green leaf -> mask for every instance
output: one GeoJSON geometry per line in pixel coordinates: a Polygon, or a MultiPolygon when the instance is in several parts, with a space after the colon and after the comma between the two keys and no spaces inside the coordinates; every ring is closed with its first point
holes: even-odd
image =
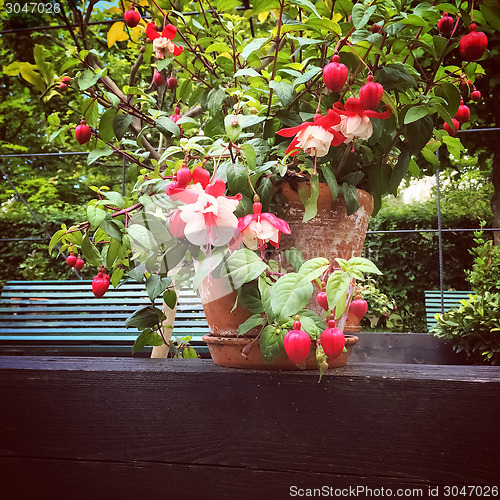
{"type": "Polygon", "coordinates": [[[238,303],[250,312],[254,314],[259,314],[265,311],[264,310],[260,296],[259,289],[252,284],[244,284],[238,291],[238,303]]]}
{"type": "Polygon", "coordinates": [[[54,72],[51,64],[46,61],[46,56],[51,54],[41,45],[36,44],[34,49],[33,54],[36,65],[46,84],[49,85],[52,83],[54,72]]]}
{"type": "Polygon", "coordinates": [[[403,65],[396,63],[385,66],[376,71],[376,81],[380,83],[384,88],[385,91],[395,90],[399,90],[403,91],[407,89],[414,88],[418,85],[412,75],[410,75],[403,65]]]}
{"type": "Polygon", "coordinates": [[[344,182],[342,185],[342,190],[344,198],[346,204],[347,214],[349,216],[355,213],[359,209],[359,205],[358,192],[356,187],[344,182]]]}
{"type": "Polygon", "coordinates": [[[353,257],[348,260],[348,264],[350,268],[355,269],[363,273],[373,273],[378,275],[382,275],[382,273],[373,262],[365,258],[361,257],[353,257]]]}
{"type": "Polygon", "coordinates": [[[404,147],[400,154],[397,162],[392,172],[390,181],[389,190],[392,194],[396,194],[398,187],[403,179],[407,174],[411,156],[410,152],[408,147],[404,147]]]}
{"type": "Polygon", "coordinates": [[[300,317],[301,323],[304,317],[311,318],[319,331],[320,332],[324,330],[326,325],[325,326],[325,322],[319,315],[312,311],[308,309],[302,309],[297,313],[300,317]]]}
{"type": "Polygon", "coordinates": [[[158,275],[152,274],[146,281],[146,291],[151,301],[153,301],[158,297],[163,294],[163,293],[168,287],[172,282],[171,278],[163,278],[158,275]]]}
{"type": "Polygon", "coordinates": [[[304,205],[304,214],[302,222],[306,222],[310,220],[316,216],[317,212],[317,202],[319,195],[319,176],[314,174],[311,178],[310,188],[310,194],[307,198],[307,188],[300,188],[298,193],[301,201],[304,205]]]}
{"type": "Polygon", "coordinates": [[[259,290],[262,304],[264,311],[267,317],[270,322],[274,321],[275,317],[271,304],[271,287],[263,276],[259,276],[258,286],[259,290]]]}
{"type": "Polygon", "coordinates": [[[121,232],[119,227],[115,222],[110,219],[106,218],[108,219],[103,220],[100,225],[100,228],[111,237],[117,240],[121,241],[122,239],[122,232],[121,232]]]}
{"type": "Polygon", "coordinates": [[[298,272],[299,280],[297,286],[299,287],[311,282],[323,274],[329,266],[329,262],[327,258],[318,257],[307,261],[301,266],[298,272]]]}
{"type": "Polygon", "coordinates": [[[163,300],[167,307],[173,310],[175,307],[177,303],[177,294],[175,290],[168,290],[164,292],[163,296],[163,300]]]}
{"type": "Polygon", "coordinates": [[[199,357],[198,356],[195,349],[191,346],[187,346],[189,347],[185,347],[182,352],[182,357],[185,359],[196,359],[199,357]]]}
{"type": "Polygon", "coordinates": [[[156,251],[158,246],[153,235],[147,228],[140,224],[131,224],[126,230],[127,234],[142,247],[148,250],[156,251]]]}
{"type": "Polygon", "coordinates": [[[164,344],[163,340],[159,334],[155,332],[148,328],[141,333],[134,343],[132,350],[132,355],[138,352],[146,346],[159,346],[164,344]]]}
{"type": "Polygon", "coordinates": [[[338,185],[335,176],[331,170],[325,165],[321,165],[321,170],[329,187],[334,201],[337,198],[338,194],[338,185]]]}
{"type": "Polygon", "coordinates": [[[294,269],[295,272],[298,272],[301,266],[304,264],[305,260],[302,253],[294,247],[293,247],[288,250],[285,250],[285,257],[290,264],[291,264],[294,269]]]}
{"type": "Polygon", "coordinates": [[[102,263],[102,257],[99,251],[90,241],[87,234],[82,241],[81,249],[84,256],[88,263],[94,266],[99,267],[102,263]]]}
{"type": "Polygon", "coordinates": [[[258,314],[253,314],[255,315],[250,316],[245,322],[239,325],[238,330],[238,335],[242,335],[246,333],[252,329],[258,326],[262,325],[267,321],[262,316],[258,314]]]}
{"type": "Polygon", "coordinates": [[[178,139],[180,136],[180,130],[178,126],[170,117],[162,116],[156,120],[156,126],[159,131],[167,137],[174,136],[178,139]]]}
{"type": "Polygon", "coordinates": [[[458,88],[454,85],[448,82],[445,82],[434,88],[434,95],[443,98],[448,103],[444,107],[450,116],[455,116],[456,113],[460,104],[461,97],[458,88]]]}
{"type": "Polygon", "coordinates": [[[259,343],[262,356],[266,362],[271,362],[285,353],[284,349],[283,340],[287,330],[280,330],[277,334],[276,327],[269,325],[264,328],[261,334],[259,343]]]}
{"type": "Polygon", "coordinates": [[[96,73],[90,70],[85,70],[82,74],[77,80],[79,88],[82,90],[86,90],[97,83],[101,75],[100,71],[96,73]]]}
{"type": "Polygon", "coordinates": [[[216,269],[222,261],[228,251],[225,247],[222,251],[213,252],[211,256],[205,256],[204,260],[202,261],[193,278],[193,289],[197,290],[201,284],[203,280],[208,277],[210,271],[216,269]]]}
{"type": "Polygon", "coordinates": [[[274,90],[279,99],[280,99],[281,103],[284,107],[288,106],[291,102],[293,98],[293,87],[289,82],[283,81],[278,82],[273,80],[269,83],[269,87],[274,90]]]}
{"type": "Polygon", "coordinates": [[[404,120],[404,124],[409,124],[414,122],[428,115],[429,113],[428,107],[424,105],[413,106],[413,107],[409,108],[405,115],[404,120]]]}
{"type": "Polygon", "coordinates": [[[87,206],[87,218],[93,227],[98,227],[106,217],[106,211],[92,203],[87,206]]]}
{"type": "Polygon", "coordinates": [[[99,133],[101,137],[104,142],[109,142],[114,138],[114,134],[113,125],[114,119],[117,113],[116,109],[110,107],[102,116],[99,125],[99,133]]]}
{"type": "Polygon", "coordinates": [[[332,309],[338,305],[342,295],[346,293],[350,282],[350,278],[348,274],[342,271],[338,270],[332,273],[329,278],[327,282],[326,290],[329,308],[332,309]]]}
{"type": "Polygon", "coordinates": [[[248,143],[244,143],[241,147],[242,152],[250,170],[255,170],[256,166],[256,155],[254,147],[250,144],[248,143]]]}
{"type": "Polygon", "coordinates": [[[165,316],[163,312],[159,309],[155,307],[151,306],[146,306],[136,311],[130,316],[127,319],[125,323],[126,327],[129,328],[134,327],[141,330],[154,327],[158,325],[165,320],[165,316]]]}
{"type": "Polygon", "coordinates": [[[434,106],[439,115],[443,120],[449,124],[452,129],[454,128],[454,125],[452,121],[452,117],[448,111],[446,110],[444,106],[438,103],[433,105],[434,106]]]}
{"type": "Polygon", "coordinates": [[[224,119],[225,130],[227,135],[232,142],[236,142],[238,139],[242,131],[242,127],[240,121],[241,117],[236,115],[227,115],[224,119]]]}
{"type": "Polygon", "coordinates": [[[121,140],[128,129],[129,125],[132,123],[133,117],[129,115],[118,114],[113,121],[113,128],[114,134],[118,140],[121,140]]]}
{"type": "Polygon", "coordinates": [[[367,8],[361,3],[358,3],[353,6],[352,13],[352,20],[355,27],[358,30],[364,27],[368,22],[370,18],[376,10],[376,5],[372,5],[367,8]]]}
{"type": "Polygon", "coordinates": [[[220,112],[222,104],[225,98],[225,92],[223,89],[219,89],[213,88],[209,93],[207,99],[207,103],[208,109],[211,115],[214,116],[220,112]]]}
{"type": "Polygon", "coordinates": [[[52,237],[49,244],[48,249],[50,255],[57,244],[62,238],[66,233],[68,231],[65,229],[61,229],[56,232],[52,237]]]}
{"type": "Polygon", "coordinates": [[[247,59],[249,55],[258,50],[270,39],[268,38],[257,38],[252,40],[249,44],[244,47],[241,53],[241,57],[245,60],[247,59]]]}
{"type": "Polygon", "coordinates": [[[93,163],[98,159],[113,154],[113,149],[107,146],[103,148],[94,149],[94,150],[90,152],[87,158],[87,164],[90,164],[89,165],[93,163]]]}
{"type": "Polygon", "coordinates": [[[311,283],[298,287],[297,285],[301,279],[298,273],[288,273],[278,279],[271,290],[271,307],[277,318],[282,318],[294,315],[308,303],[313,293],[313,287],[311,283]]]}
{"type": "Polygon", "coordinates": [[[432,137],[433,131],[433,119],[428,115],[408,125],[406,134],[411,154],[417,154],[422,150],[432,137]]]}
{"type": "Polygon", "coordinates": [[[233,253],[227,260],[221,272],[221,277],[229,279],[232,283],[233,286],[236,290],[244,284],[257,278],[267,269],[267,266],[263,260],[253,252],[247,249],[240,249],[233,253]]]}
{"type": "Polygon", "coordinates": [[[293,87],[300,85],[309,81],[322,71],[322,69],[317,67],[314,67],[306,72],[306,73],[294,80],[293,87]]]}
{"type": "Polygon", "coordinates": [[[113,191],[103,191],[101,194],[111,203],[108,203],[119,208],[123,208],[125,204],[125,202],[123,198],[120,193],[113,191]]]}
{"type": "Polygon", "coordinates": [[[108,246],[108,250],[106,256],[106,265],[107,269],[111,269],[118,256],[121,246],[121,242],[115,238],[111,238],[110,240],[110,244],[108,246]]]}

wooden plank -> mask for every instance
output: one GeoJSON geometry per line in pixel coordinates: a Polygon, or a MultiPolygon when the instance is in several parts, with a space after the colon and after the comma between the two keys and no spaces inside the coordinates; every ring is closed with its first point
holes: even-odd
{"type": "MultiPolygon", "coordinates": [[[[33,304],[23,307],[0,307],[0,313],[12,313],[16,315],[20,315],[33,312],[36,313],[41,313],[41,307],[43,307],[43,313],[54,312],[61,312],[66,311],[70,312],[76,310],[83,312],[89,312],[90,313],[98,311],[104,311],[112,313],[114,311],[132,313],[137,309],[138,305],[116,306],[118,305],[113,306],[104,303],[92,306],[84,306],[76,308],[67,308],[63,306],[33,306],[33,304]]],[[[203,306],[201,304],[189,304],[179,303],[177,310],[180,311],[203,311],[203,306]]]]}
{"type": "MultiPolygon", "coordinates": [[[[140,461],[127,463],[80,460],[76,461],[32,459],[28,458],[0,458],[0,466],[5,477],[1,489],[7,498],[54,499],[54,484],[57,484],[58,497],[66,497],[72,500],[85,500],[101,498],[140,499],[152,499],[163,498],[189,500],[218,500],[227,499],[250,500],[279,500],[291,498],[291,492],[318,489],[326,493],[349,489],[357,486],[375,491],[384,486],[393,490],[392,497],[399,490],[415,493],[415,497],[426,498],[430,483],[407,478],[397,477],[377,478],[369,475],[369,470],[354,477],[335,474],[308,473],[289,470],[257,470],[246,467],[237,467],[175,464],[140,461]]],[[[363,497],[360,490],[358,497],[363,497]]]]}
{"type": "MultiPolygon", "coordinates": [[[[500,368],[494,367],[373,364],[353,365],[332,371],[318,384],[318,373],[233,370],[217,367],[208,361],[89,358],[35,358],[14,356],[0,359],[0,393],[4,410],[0,414],[0,429],[8,429],[0,441],[0,456],[7,460],[18,460],[20,474],[27,460],[54,460],[53,479],[65,474],[57,469],[57,461],[68,462],[175,464],[182,468],[210,467],[219,481],[225,480],[217,473],[218,467],[256,471],[292,472],[298,479],[304,474],[324,474],[348,477],[356,481],[365,476],[383,482],[396,478],[413,483],[444,484],[496,484],[500,475],[500,427],[497,422],[500,409],[500,368]],[[172,439],[171,429],[183,430],[181,439],[172,439]],[[207,422],[193,423],[193,416],[206,416],[207,422]],[[486,431],[487,439],[479,438],[486,431]],[[473,422],[473,428],[463,422],[473,422]]],[[[101,479],[106,482],[107,467],[101,467],[101,479]]]]}

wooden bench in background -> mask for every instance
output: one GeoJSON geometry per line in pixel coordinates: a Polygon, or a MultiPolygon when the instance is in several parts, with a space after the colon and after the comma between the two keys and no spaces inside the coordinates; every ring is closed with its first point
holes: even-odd
{"type": "MultiPolygon", "coordinates": [[[[442,313],[443,311],[441,297],[441,292],[438,290],[427,290],[425,293],[425,302],[427,326],[429,332],[438,325],[435,317],[436,313],[442,313]]],[[[444,291],[443,294],[444,312],[454,307],[460,306],[460,300],[467,300],[470,294],[475,293],[471,291],[444,291]]]]}
{"type": "MultiPolygon", "coordinates": [[[[150,304],[144,285],[139,283],[127,283],[116,289],[111,288],[102,299],[95,298],[91,290],[91,281],[72,280],[74,281],[9,281],[3,288],[0,298],[0,354],[37,355],[62,354],[67,355],[95,355],[118,356],[131,355],[131,348],[139,332],[134,328],[125,328],[125,321],[138,307],[150,304]]],[[[208,350],[202,339],[209,331],[199,297],[191,289],[181,289],[174,328],[173,337],[192,336],[192,344],[199,353],[206,354],[208,350]]],[[[150,355],[151,347],[143,350],[144,355],[150,355]]]]}

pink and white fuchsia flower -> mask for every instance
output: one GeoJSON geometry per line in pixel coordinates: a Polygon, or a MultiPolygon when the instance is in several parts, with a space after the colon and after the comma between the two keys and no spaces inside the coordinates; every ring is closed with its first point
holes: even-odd
{"type": "MultiPolygon", "coordinates": [[[[333,109],[328,111],[327,115],[323,116],[319,114],[315,115],[313,122],[305,122],[298,126],[289,128],[282,129],[276,134],[286,137],[295,137],[286,150],[286,154],[291,156],[298,155],[300,148],[308,154],[315,157],[322,157],[328,154],[331,145],[338,146],[345,140],[345,136],[337,130],[337,126],[341,123],[341,118],[337,112],[333,109]]],[[[314,173],[316,173],[316,160],[315,162],[314,173]]]]}
{"type": "Polygon", "coordinates": [[[218,196],[207,194],[200,183],[196,183],[191,187],[191,191],[197,194],[197,200],[179,207],[181,220],[186,223],[184,230],[185,236],[190,243],[199,246],[208,246],[212,245],[216,247],[222,246],[227,244],[234,238],[235,232],[238,226],[238,220],[234,213],[242,196],[240,194],[234,197],[218,196]]]}
{"type": "Polygon", "coordinates": [[[341,122],[333,127],[345,137],[344,143],[348,143],[357,138],[363,140],[367,140],[373,135],[373,127],[370,118],[388,119],[391,115],[391,111],[389,108],[384,112],[377,112],[370,110],[366,110],[359,98],[348,98],[344,106],[340,103],[334,103],[335,110],[341,115],[341,122]]]}
{"type": "Polygon", "coordinates": [[[270,213],[261,213],[262,205],[259,201],[253,204],[253,213],[240,218],[238,222],[238,229],[242,236],[243,243],[251,250],[260,250],[262,255],[267,243],[271,243],[274,247],[278,248],[280,243],[281,233],[290,234],[290,228],[287,222],[270,213]]]}
{"type": "Polygon", "coordinates": [[[177,28],[171,24],[166,25],[160,34],[157,27],[154,23],[148,23],[146,27],[146,34],[149,39],[153,41],[153,50],[157,58],[162,59],[180,55],[183,51],[183,47],[175,45],[172,41],[177,32],[177,28]]]}

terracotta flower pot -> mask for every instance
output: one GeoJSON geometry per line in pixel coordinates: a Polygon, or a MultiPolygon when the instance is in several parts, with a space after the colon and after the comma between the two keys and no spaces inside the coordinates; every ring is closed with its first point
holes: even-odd
{"type": "MultiPolygon", "coordinates": [[[[285,355],[269,363],[265,362],[261,353],[258,341],[253,342],[245,358],[242,354],[242,350],[248,343],[253,341],[246,338],[222,337],[204,336],[203,339],[207,344],[214,363],[220,366],[236,368],[271,370],[296,370],[300,369],[285,355]]],[[[346,335],[346,351],[328,362],[330,368],[344,366],[347,364],[349,356],[354,346],[358,340],[357,336],[346,335]]],[[[312,370],[317,370],[317,366],[315,354],[316,345],[313,341],[310,353],[305,363],[305,369],[312,370]]]]}
{"type": "Polygon", "coordinates": [[[359,333],[361,330],[360,324],[360,320],[357,316],[352,313],[349,313],[348,317],[344,330],[345,333],[359,333]]]}
{"type": "Polygon", "coordinates": [[[281,186],[281,193],[286,200],[282,205],[275,207],[281,217],[287,221],[291,229],[291,235],[282,235],[280,246],[281,251],[294,247],[302,252],[306,260],[317,257],[327,257],[332,263],[336,257],[348,259],[354,256],[361,256],[369,220],[374,208],[373,198],[369,193],[358,189],[358,195],[360,207],[354,214],[347,216],[346,206],[342,193],[334,200],[327,183],[319,183],[318,214],[306,223],[302,222],[305,208],[299,198],[298,191],[302,188],[309,189],[309,183],[305,181],[297,182],[293,184],[285,181],[281,186]]]}

